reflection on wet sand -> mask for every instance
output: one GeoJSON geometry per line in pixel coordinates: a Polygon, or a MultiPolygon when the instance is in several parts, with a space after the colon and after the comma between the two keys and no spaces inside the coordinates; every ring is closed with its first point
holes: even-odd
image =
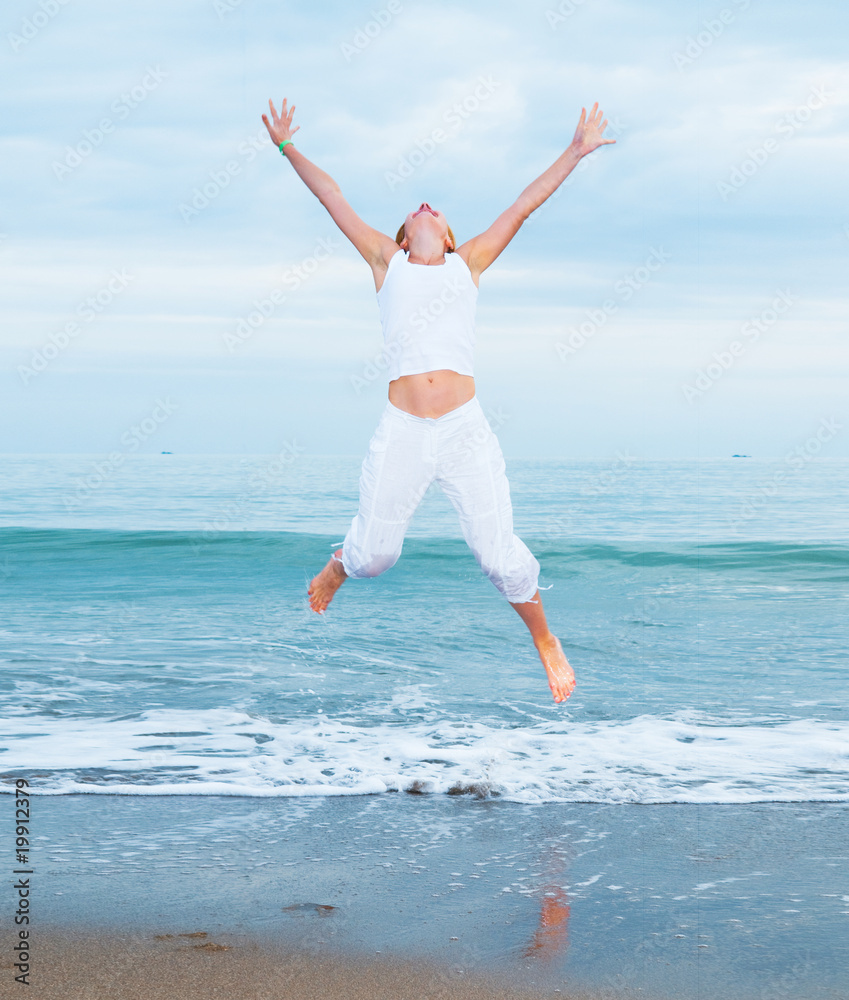
{"type": "Polygon", "coordinates": [[[546,889],[542,902],[539,921],[532,939],[523,952],[524,957],[537,957],[549,960],[565,955],[568,948],[568,925],[570,914],[570,906],[567,892],[561,886],[553,886],[546,889]]]}
{"type": "Polygon", "coordinates": [[[540,862],[541,866],[538,870],[544,877],[539,918],[534,935],[523,951],[523,957],[537,957],[548,961],[564,957],[569,947],[568,926],[570,915],[570,900],[564,885],[571,858],[571,851],[568,843],[561,843],[553,846],[540,862]]]}

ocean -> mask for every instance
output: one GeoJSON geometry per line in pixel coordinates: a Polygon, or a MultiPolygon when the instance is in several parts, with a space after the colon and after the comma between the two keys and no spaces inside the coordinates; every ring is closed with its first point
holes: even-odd
{"type": "Polygon", "coordinates": [[[849,800],[849,739],[845,671],[849,629],[849,461],[821,459],[642,461],[623,454],[599,461],[508,460],[516,529],[541,562],[546,613],[577,675],[578,689],[564,705],[555,704],[522,621],[481,574],[463,541],[452,509],[438,489],[424,497],[397,565],[378,580],[346,582],[323,617],[309,611],[305,587],[342,539],[356,510],[359,458],[306,456],[293,449],[275,456],[132,455],[115,467],[101,455],[4,456],[0,516],[0,700],[0,771],[7,787],[21,775],[41,794],[299,797],[408,794],[541,803],[841,803],[849,800]]]}

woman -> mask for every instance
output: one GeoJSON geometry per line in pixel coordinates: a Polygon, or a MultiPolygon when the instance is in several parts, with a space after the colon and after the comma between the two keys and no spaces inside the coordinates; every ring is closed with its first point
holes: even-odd
{"type": "Polygon", "coordinates": [[[483,571],[518,612],[530,632],[557,703],[566,700],[575,688],[575,677],[558,640],[548,627],[537,587],[539,564],[513,531],[511,502],[501,451],[476,399],[472,363],[475,307],[480,274],[493,263],[531,213],[557,189],[584,155],[613,140],[602,138],[607,123],[596,102],[588,116],[583,108],[572,143],[553,165],[523,191],[519,198],[484,232],[457,247],[444,215],[425,201],[408,214],[395,240],[371,227],[356,215],[331,177],[308,160],[294,145],[293,112],[284,98],[279,116],[269,100],[270,116],[261,116],[274,142],[372,269],[390,366],[389,401],[369,447],[361,475],[359,511],[342,545],[307,589],[312,610],[322,614],[346,577],[373,577],[391,567],[398,558],[409,519],[431,482],[437,481],[458,511],[464,535],[483,571]]]}

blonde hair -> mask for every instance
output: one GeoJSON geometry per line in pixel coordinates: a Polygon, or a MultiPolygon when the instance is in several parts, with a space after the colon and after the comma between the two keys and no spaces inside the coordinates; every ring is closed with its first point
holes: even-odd
{"type": "MultiPolygon", "coordinates": [[[[448,225],[447,230],[453,246],[447,249],[446,252],[453,253],[456,246],[456,241],[452,229],[448,225]]],[[[399,229],[394,241],[400,245],[405,236],[405,222],[399,229]]]]}

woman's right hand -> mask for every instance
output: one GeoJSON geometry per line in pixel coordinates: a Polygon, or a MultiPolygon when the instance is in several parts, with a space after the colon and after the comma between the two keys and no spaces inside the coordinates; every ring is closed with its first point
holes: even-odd
{"type": "Polygon", "coordinates": [[[571,145],[578,153],[581,158],[604,144],[613,144],[616,140],[603,138],[602,134],[608,123],[606,119],[603,120],[603,112],[599,109],[596,101],[587,117],[586,109],[582,108],[580,119],[571,145]]]}
{"type": "Polygon", "coordinates": [[[285,141],[291,139],[300,126],[291,127],[292,118],[295,108],[294,104],[287,112],[287,99],[283,98],[280,115],[278,116],[270,98],[269,105],[271,116],[271,122],[266,114],[262,114],[262,119],[268,130],[270,137],[276,146],[285,141]]]}

